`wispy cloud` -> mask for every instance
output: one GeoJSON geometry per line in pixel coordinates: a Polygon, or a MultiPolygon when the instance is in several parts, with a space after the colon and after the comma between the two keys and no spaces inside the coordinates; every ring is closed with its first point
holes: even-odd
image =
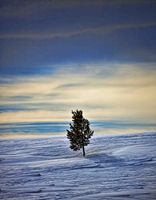
{"type": "Polygon", "coordinates": [[[7,112],[3,108],[3,111],[0,115],[0,119],[1,123],[12,122],[51,121],[70,121],[70,111],[73,109],[83,109],[85,112],[87,117],[93,120],[111,120],[115,119],[146,122],[154,122],[156,117],[156,113],[154,109],[156,106],[156,97],[155,93],[156,87],[156,72],[153,68],[148,68],[148,65],[130,64],[123,64],[116,66],[115,70],[111,69],[110,64],[104,63],[95,67],[90,65],[76,66],[70,71],[72,66],[61,68],[54,74],[37,77],[26,77],[18,78],[12,82],[1,84],[1,93],[3,98],[1,98],[1,106],[9,107],[15,105],[15,107],[22,106],[23,110],[7,112]],[[57,111],[53,108],[57,105],[57,111]]]}
{"type": "Polygon", "coordinates": [[[14,33],[1,33],[0,35],[0,39],[33,39],[37,40],[42,39],[48,39],[65,38],[72,37],[84,34],[98,34],[100,33],[105,34],[109,34],[115,31],[117,31],[127,29],[138,29],[143,28],[154,27],[156,26],[156,22],[143,22],[145,23],[127,24],[118,24],[107,26],[93,27],[83,28],[75,30],[61,30],[57,32],[55,31],[41,32],[24,32],[22,33],[18,32],[14,33]]]}

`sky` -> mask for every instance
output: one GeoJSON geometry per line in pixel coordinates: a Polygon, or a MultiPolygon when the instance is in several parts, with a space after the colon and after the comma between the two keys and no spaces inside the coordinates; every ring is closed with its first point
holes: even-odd
{"type": "Polygon", "coordinates": [[[67,126],[71,120],[71,110],[82,109],[85,117],[89,120],[96,133],[130,133],[137,132],[156,131],[156,36],[156,0],[110,0],[47,0],[0,0],[0,96],[0,110],[1,136],[27,134],[64,134],[67,126]]]}

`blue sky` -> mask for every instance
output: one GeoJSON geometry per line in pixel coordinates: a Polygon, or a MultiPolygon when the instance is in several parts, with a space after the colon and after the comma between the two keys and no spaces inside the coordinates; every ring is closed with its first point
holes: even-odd
{"type": "MultiPolygon", "coordinates": [[[[68,0],[59,1],[53,0],[33,0],[29,1],[17,0],[1,0],[0,5],[0,23],[1,27],[0,34],[0,74],[1,92],[0,115],[1,123],[10,123],[53,122],[68,122],[71,117],[71,109],[83,109],[87,117],[93,121],[108,122],[111,124],[118,119],[124,128],[123,121],[130,124],[129,129],[126,124],[126,132],[139,131],[155,131],[154,124],[156,116],[155,108],[156,97],[155,93],[156,85],[156,1],[152,0],[111,0],[113,1],[99,0],[95,1],[91,0],[78,0],[74,1],[68,0]],[[132,128],[131,123],[141,124],[132,128]]],[[[112,131],[107,129],[108,133],[112,131]]]]}

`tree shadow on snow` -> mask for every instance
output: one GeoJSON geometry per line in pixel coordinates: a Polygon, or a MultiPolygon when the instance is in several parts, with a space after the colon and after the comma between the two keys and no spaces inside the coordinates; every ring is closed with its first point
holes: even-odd
{"type": "Polygon", "coordinates": [[[96,152],[98,153],[88,154],[86,157],[86,158],[93,161],[98,164],[104,164],[108,163],[109,164],[123,166],[125,164],[125,160],[121,158],[115,157],[117,156],[109,155],[104,153],[100,153],[96,152]]]}

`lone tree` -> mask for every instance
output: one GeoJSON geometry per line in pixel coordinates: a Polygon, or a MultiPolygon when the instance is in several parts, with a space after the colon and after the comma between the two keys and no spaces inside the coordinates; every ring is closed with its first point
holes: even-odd
{"type": "Polygon", "coordinates": [[[85,156],[85,146],[86,146],[90,143],[89,139],[90,139],[94,132],[94,131],[91,130],[89,126],[90,124],[88,120],[83,117],[83,112],[80,110],[75,110],[77,111],[72,111],[73,117],[72,115],[72,119],[73,123],[71,124],[70,122],[70,130],[67,130],[67,137],[70,141],[70,148],[74,150],[75,151],[80,150],[82,147],[83,153],[84,158],[85,156]]]}

